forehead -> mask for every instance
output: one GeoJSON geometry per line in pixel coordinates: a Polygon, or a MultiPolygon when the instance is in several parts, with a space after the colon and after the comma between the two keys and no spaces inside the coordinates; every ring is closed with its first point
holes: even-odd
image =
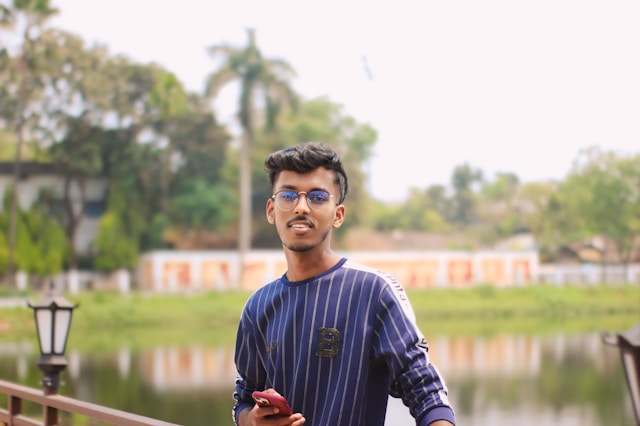
{"type": "Polygon", "coordinates": [[[323,189],[330,190],[334,188],[335,175],[334,171],[320,167],[309,172],[303,173],[299,173],[288,170],[284,170],[280,172],[274,184],[274,189],[277,190],[283,188],[291,188],[300,190],[323,189]]]}

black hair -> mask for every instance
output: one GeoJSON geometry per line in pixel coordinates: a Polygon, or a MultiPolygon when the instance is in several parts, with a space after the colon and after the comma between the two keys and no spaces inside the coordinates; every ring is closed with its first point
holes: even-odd
{"type": "Polygon", "coordinates": [[[267,172],[270,185],[273,186],[280,172],[284,170],[293,171],[297,173],[305,173],[321,167],[335,172],[335,182],[340,191],[339,204],[343,203],[348,191],[348,181],[346,173],[343,168],[341,159],[339,155],[334,149],[324,142],[305,142],[297,145],[274,152],[267,157],[264,164],[265,171],[267,172]]]}

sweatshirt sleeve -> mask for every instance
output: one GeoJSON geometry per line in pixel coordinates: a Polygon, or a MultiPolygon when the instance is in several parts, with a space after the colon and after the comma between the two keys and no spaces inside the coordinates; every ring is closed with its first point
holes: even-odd
{"type": "Polygon", "coordinates": [[[246,408],[255,405],[251,394],[256,390],[262,390],[266,375],[258,356],[255,339],[252,333],[251,319],[245,306],[238,328],[235,353],[235,362],[238,374],[235,384],[235,389],[233,395],[234,400],[233,413],[233,421],[237,425],[238,416],[241,411],[246,408]]]}
{"type": "Polygon", "coordinates": [[[446,420],[455,425],[454,412],[448,400],[448,393],[444,380],[434,365],[430,363],[427,343],[416,325],[414,314],[405,292],[396,282],[383,289],[378,303],[377,312],[374,351],[374,356],[384,361],[391,372],[392,381],[389,385],[389,391],[392,396],[402,398],[404,404],[408,406],[411,414],[417,421],[418,425],[426,425],[437,420],[446,420]]]}

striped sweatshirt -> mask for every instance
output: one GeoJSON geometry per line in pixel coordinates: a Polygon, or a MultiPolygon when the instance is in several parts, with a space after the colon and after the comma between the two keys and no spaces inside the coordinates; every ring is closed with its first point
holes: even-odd
{"type": "Polygon", "coordinates": [[[289,282],[285,275],[256,291],[246,303],[240,321],[236,343],[235,361],[238,373],[234,395],[234,422],[242,409],[255,405],[251,397],[252,391],[273,388],[287,398],[294,411],[304,414],[308,426],[384,426],[388,395],[400,397],[420,426],[442,419],[455,423],[453,411],[448,402],[446,384],[435,367],[429,360],[427,343],[415,323],[415,316],[404,289],[396,280],[382,272],[342,259],[337,265],[317,276],[298,282],[289,282]]]}

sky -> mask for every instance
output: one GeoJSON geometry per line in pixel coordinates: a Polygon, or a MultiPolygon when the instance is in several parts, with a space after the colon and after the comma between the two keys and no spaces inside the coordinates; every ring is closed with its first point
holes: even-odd
{"type": "MultiPolygon", "coordinates": [[[[190,91],[203,92],[205,78],[217,65],[207,53],[208,46],[226,43],[239,48],[247,44],[246,28],[255,28],[257,44],[266,57],[284,59],[298,71],[292,84],[305,99],[325,96],[344,107],[342,112],[374,127],[378,133],[373,158],[367,166],[369,191],[377,198],[386,202],[403,201],[411,188],[423,189],[434,184],[448,184],[455,167],[464,163],[481,170],[490,182],[498,172],[514,173],[524,182],[564,179],[580,151],[594,145],[623,155],[640,153],[640,4],[637,0],[438,0],[352,1],[254,0],[51,0],[61,13],[50,24],[83,37],[87,44],[106,44],[112,54],[123,54],[142,63],[155,62],[174,72],[190,91]]],[[[230,123],[237,105],[236,92],[230,87],[213,104],[221,121],[230,123]]]]}

